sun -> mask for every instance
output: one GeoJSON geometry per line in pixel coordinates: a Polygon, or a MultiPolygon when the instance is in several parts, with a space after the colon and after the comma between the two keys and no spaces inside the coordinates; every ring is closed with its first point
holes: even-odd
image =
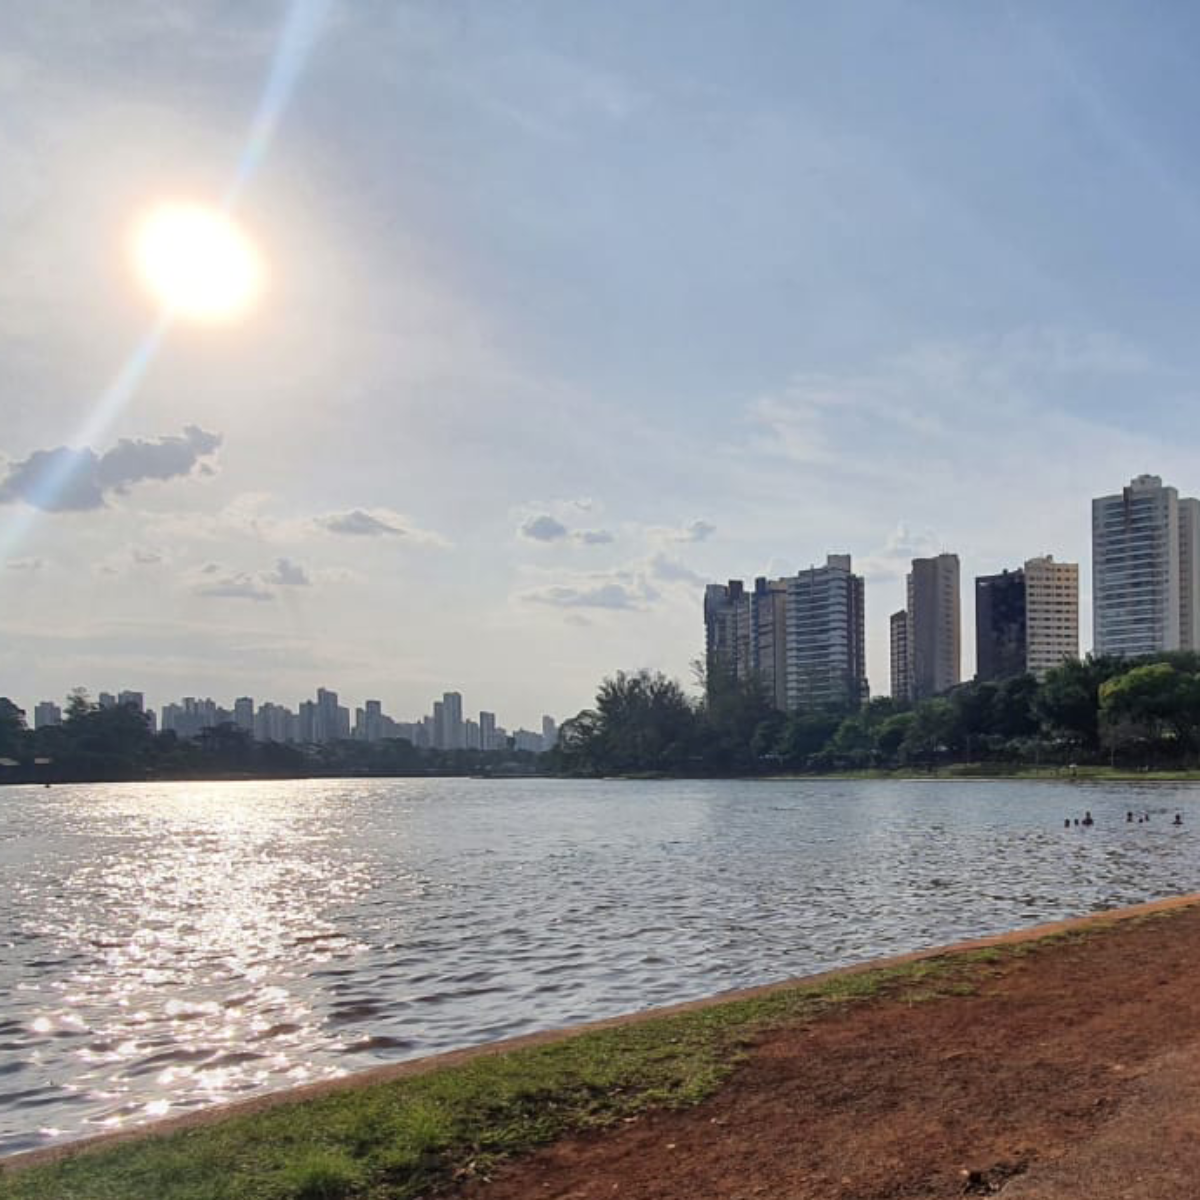
{"type": "Polygon", "coordinates": [[[229,322],[243,317],[253,309],[263,292],[265,271],[261,254],[252,240],[229,215],[211,206],[190,202],[162,202],[146,212],[135,224],[132,242],[133,261],[139,278],[167,315],[202,322],[229,322]]]}

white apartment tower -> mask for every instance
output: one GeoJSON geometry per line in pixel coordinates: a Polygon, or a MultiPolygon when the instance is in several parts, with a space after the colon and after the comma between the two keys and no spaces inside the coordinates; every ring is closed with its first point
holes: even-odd
{"type": "Polygon", "coordinates": [[[862,577],[852,573],[850,554],[829,554],[824,567],[812,567],[786,579],[786,694],[788,711],[846,705],[856,706],[866,698],[864,587],[862,577]]]}
{"type": "Polygon", "coordinates": [[[1140,475],[1119,493],[1092,500],[1094,641],[1096,654],[1131,657],[1181,649],[1196,649],[1200,623],[1200,502],[1193,499],[1180,500],[1176,488],[1163,485],[1160,476],[1140,475]]]}
{"type": "Polygon", "coordinates": [[[1026,637],[1026,670],[1032,674],[1040,675],[1065,661],[1079,658],[1079,608],[1078,563],[1056,563],[1051,555],[1028,559],[1024,565],[1026,637]]]}

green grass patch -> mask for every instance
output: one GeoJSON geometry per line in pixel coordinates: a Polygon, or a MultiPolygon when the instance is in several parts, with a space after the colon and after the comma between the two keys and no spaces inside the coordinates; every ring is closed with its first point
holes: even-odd
{"type": "Polygon", "coordinates": [[[578,1130],[611,1124],[653,1108],[692,1106],[714,1093],[765,1030],[813,1018],[838,1006],[886,996],[909,1004],[971,994],[1010,955],[1030,953],[1043,943],[1016,943],[860,972],[687,1012],[585,1033],[545,1045],[479,1057],[463,1065],[348,1090],[317,1099],[280,1104],[254,1115],[232,1116],[195,1128],[83,1152],[54,1164],[0,1173],[0,1199],[18,1200],[416,1200],[461,1177],[485,1175],[497,1161],[578,1130]]]}

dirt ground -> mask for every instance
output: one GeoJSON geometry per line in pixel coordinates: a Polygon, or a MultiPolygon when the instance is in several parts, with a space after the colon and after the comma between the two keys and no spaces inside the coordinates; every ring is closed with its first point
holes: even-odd
{"type": "Polygon", "coordinates": [[[694,1110],[648,1114],[613,1130],[568,1139],[500,1168],[489,1181],[474,1181],[455,1194],[463,1200],[817,1200],[930,1200],[967,1195],[1000,1195],[1010,1200],[1200,1200],[1200,907],[1146,920],[1120,923],[1079,941],[1054,944],[989,967],[975,994],[921,1001],[883,999],[842,1007],[811,1022],[767,1034],[719,1094],[694,1110]]]}

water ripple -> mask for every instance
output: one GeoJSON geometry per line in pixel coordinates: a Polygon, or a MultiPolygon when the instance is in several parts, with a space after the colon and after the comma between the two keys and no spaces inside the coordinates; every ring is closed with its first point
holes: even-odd
{"type": "Polygon", "coordinates": [[[118,785],[0,790],[0,1154],[412,1056],[716,992],[880,955],[1196,889],[1194,823],[1200,823],[1200,788],[1174,787],[882,783],[664,784],[426,781],[118,785]],[[1093,830],[1061,827],[1086,806],[1098,817],[1093,830]],[[1126,824],[1128,808],[1152,814],[1148,824],[1126,824]],[[1182,830],[1169,824],[1177,809],[1187,816],[1182,830]]]}

